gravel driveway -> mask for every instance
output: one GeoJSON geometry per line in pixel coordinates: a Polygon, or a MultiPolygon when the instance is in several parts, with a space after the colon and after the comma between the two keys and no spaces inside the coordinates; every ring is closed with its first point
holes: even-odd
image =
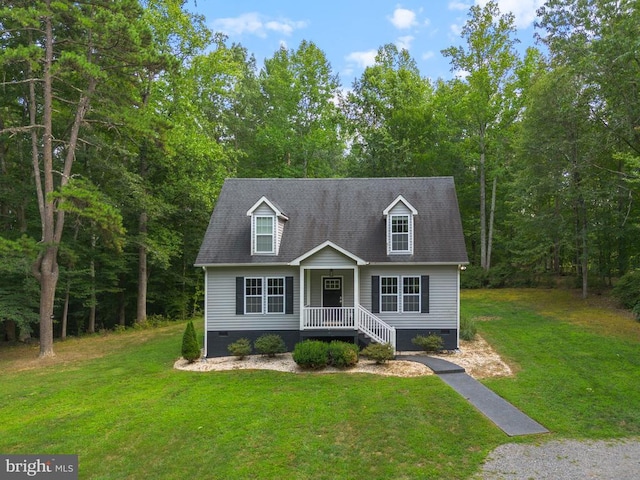
{"type": "Polygon", "coordinates": [[[581,441],[569,440],[545,442],[536,445],[528,444],[506,444],[500,446],[490,453],[480,473],[472,478],[476,480],[580,480],[592,479],[603,480],[636,480],[640,478],[640,439],[624,439],[607,441],[581,441]]]}

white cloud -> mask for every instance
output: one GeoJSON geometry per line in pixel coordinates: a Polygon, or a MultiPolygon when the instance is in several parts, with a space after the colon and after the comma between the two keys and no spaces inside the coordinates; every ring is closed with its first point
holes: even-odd
{"type": "Polygon", "coordinates": [[[218,18],[213,21],[213,29],[229,35],[240,35],[247,34],[265,38],[269,32],[276,32],[290,37],[294,30],[305,28],[308,22],[302,21],[296,21],[284,18],[276,20],[267,18],[260,14],[255,12],[251,12],[230,18],[218,18]]]}
{"type": "Polygon", "coordinates": [[[361,68],[365,68],[371,66],[375,64],[375,58],[377,54],[377,50],[368,50],[370,51],[354,52],[351,53],[345,57],[347,61],[352,62],[356,64],[361,68]]]}
{"type": "Polygon", "coordinates": [[[450,30],[452,34],[456,37],[458,37],[461,35],[463,26],[456,24],[451,24],[450,26],[450,30]]]}
{"type": "Polygon", "coordinates": [[[398,7],[394,11],[392,16],[388,17],[390,21],[396,28],[401,30],[410,28],[417,25],[416,16],[415,12],[410,10],[398,7]]]}
{"type": "Polygon", "coordinates": [[[411,36],[402,36],[397,39],[395,43],[398,49],[403,49],[410,50],[411,44],[415,37],[411,36]]]}
{"type": "Polygon", "coordinates": [[[427,51],[422,54],[421,57],[424,60],[428,60],[435,57],[435,52],[433,51],[427,51]]]}
{"type": "MultiPolygon", "coordinates": [[[[532,24],[536,18],[536,12],[545,2],[545,0],[497,0],[498,6],[501,13],[506,13],[510,12],[514,14],[515,18],[515,26],[519,29],[525,29],[532,25],[532,24]]],[[[484,6],[488,0],[475,0],[478,5],[484,6]]]]}
{"type": "Polygon", "coordinates": [[[468,11],[472,4],[454,0],[449,2],[448,7],[449,10],[466,11],[468,11]]]}

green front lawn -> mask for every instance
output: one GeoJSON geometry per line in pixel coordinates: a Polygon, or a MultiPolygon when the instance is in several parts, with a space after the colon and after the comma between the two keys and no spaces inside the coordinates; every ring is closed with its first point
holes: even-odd
{"type": "Polygon", "coordinates": [[[501,443],[560,437],[607,438],[640,435],[639,339],[620,334],[621,328],[640,333],[640,324],[620,314],[611,314],[618,326],[611,329],[587,326],[550,310],[551,304],[568,301],[553,291],[465,291],[462,309],[485,320],[478,323],[480,331],[518,370],[515,377],[489,380],[486,384],[554,432],[546,436],[509,438],[436,377],[392,378],[361,374],[299,375],[267,371],[195,372],[173,371],[172,364],[179,354],[184,324],[80,339],[57,344],[58,357],[45,367],[24,358],[38,353],[32,347],[0,348],[0,453],[78,453],[81,478],[111,479],[188,478],[239,479],[295,478],[300,479],[397,479],[432,478],[465,479],[477,470],[488,452],[501,443]]]}

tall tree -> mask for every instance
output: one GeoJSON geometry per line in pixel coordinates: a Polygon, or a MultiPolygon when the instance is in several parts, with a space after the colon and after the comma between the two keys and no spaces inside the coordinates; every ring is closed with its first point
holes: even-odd
{"type": "Polygon", "coordinates": [[[302,41],[297,49],[290,50],[283,47],[276,52],[273,57],[265,60],[265,64],[258,77],[260,98],[253,113],[260,120],[257,126],[255,140],[250,146],[246,159],[238,165],[239,176],[310,177],[320,177],[333,176],[341,167],[344,144],[339,127],[341,120],[336,104],[340,85],[338,77],[333,73],[324,53],[312,42],[302,41]]]}
{"type": "Polygon", "coordinates": [[[368,176],[403,176],[437,174],[438,169],[433,153],[433,89],[429,81],[421,77],[417,65],[406,49],[399,49],[392,43],[379,48],[374,65],[367,67],[359,79],[354,80],[352,92],[348,94],[344,107],[347,112],[348,124],[351,136],[350,174],[368,176]]]}
{"type": "MultiPolygon", "coordinates": [[[[488,270],[492,264],[490,256],[492,237],[488,232],[492,232],[493,226],[489,219],[494,217],[494,210],[490,207],[490,217],[487,216],[487,187],[488,157],[492,152],[492,142],[495,143],[506,118],[514,118],[510,110],[514,93],[514,73],[518,63],[518,58],[514,47],[517,42],[513,14],[500,14],[497,2],[491,1],[482,6],[476,5],[471,7],[468,20],[462,30],[461,35],[467,46],[451,47],[441,52],[451,59],[452,70],[462,76],[468,89],[462,100],[468,119],[468,132],[475,145],[475,149],[478,155],[477,168],[479,177],[480,225],[480,264],[483,269],[488,270]]],[[[492,185],[491,207],[495,206],[495,195],[498,178],[496,168],[499,159],[493,157],[492,185]]]]}
{"type": "Polygon", "coordinates": [[[124,0],[116,2],[98,0],[90,3],[66,3],[47,0],[35,3],[22,1],[5,2],[0,12],[3,23],[1,63],[20,67],[11,69],[15,76],[8,82],[28,86],[28,94],[24,97],[30,113],[22,131],[31,135],[32,159],[40,216],[42,249],[33,267],[33,272],[40,284],[40,357],[53,356],[53,307],[59,273],[58,254],[64,228],[65,210],[56,208],[59,201],[51,194],[68,183],[72,175],[76,151],[93,99],[101,93],[114,87],[114,82],[129,78],[130,66],[138,62],[149,38],[146,27],[141,21],[141,8],[135,0],[124,0]]]}
{"type": "Polygon", "coordinates": [[[608,249],[616,253],[618,273],[624,275],[640,248],[635,221],[628,221],[640,194],[635,185],[640,175],[637,165],[637,159],[640,155],[640,93],[638,86],[640,79],[640,66],[637,39],[640,34],[640,6],[636,0],[613,1],[609,0],[550,0],[540,9],[538,26],[544,29],[541,39],[548,46],[554,65],[559,65],[580,77],[585,91],[591,96],[589,116],[595,121],[600,130],[608,131],[611,139],[610,148],[615,155],[602,172],[613,171],[618,179],[611,186],[610,197],[617,200],[611,206],[610,219],[616,218],[616,224],[610,224],[609,238],[612,242],[608,249]]]}

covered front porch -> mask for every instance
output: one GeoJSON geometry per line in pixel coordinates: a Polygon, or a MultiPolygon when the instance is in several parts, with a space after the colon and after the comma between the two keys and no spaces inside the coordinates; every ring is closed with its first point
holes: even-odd
{"type": "Polygon", "coordinates": [[[352,334],[362,333],[374,341],[380,343],[391,343],[395,349],[396,340],[395,328],[386,323],[363,307],[360,301],[360,267],[368,263],[335,245],[327,242],[291,263],[300,267],[300,330],[322,334],[329,332],[352,334]]]}

